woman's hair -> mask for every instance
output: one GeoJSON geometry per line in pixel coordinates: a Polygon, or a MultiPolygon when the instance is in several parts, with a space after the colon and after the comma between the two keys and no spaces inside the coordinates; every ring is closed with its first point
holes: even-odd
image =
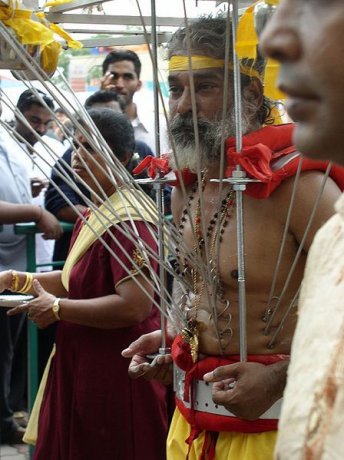
{"type": "Polygon", "coordinates": [[[121,113],[115,112],[111,109],[103,107],[105,108],[93,108],[88,110],[88,113],[96,126],[102,135],[112,151],[119,160],[122,161],[126,159],[132,155],[135,149],[134,129],[126,116],[121,113]]]}
{"type": "MultiPolygon", "coordinates": [[[[231,28],[226,16],[219,14],[216,16],[203,16],[188,23],[188,27],[183,27],[177,30],[173,35],[168,44],[168,60],[174,55],[178,55],[182,52],[187,54],[189,49],[192,54],[198,54],[212,57],[218,59],[225,59],[226,53],[226,47],[227,35],[230,43],[229,58],[229,62],[233,62],[232,37],[231,28]]],[[[261,124],[273,124],[273,119],[271,115],[272,110],[276,103],[263,95],[263,102],[256,114],[256,119],[261,124]]],[[[264,62],[261,58],[256,61],[245,59],[241,64],[258,71],[261,75],[264,68],[264,62]]],[[[243,90],[250,82],[253,77],[241,74],[241,86],[243,90]]]]}

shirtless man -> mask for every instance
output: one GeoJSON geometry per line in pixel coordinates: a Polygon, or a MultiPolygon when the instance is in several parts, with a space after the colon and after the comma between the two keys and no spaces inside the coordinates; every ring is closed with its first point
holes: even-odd
{"type": "MultiPolygon", "coordinates": [[[[277,425],[279,400],[283,393],[291,341],[296,321],[295,308],[283,328],[271,347],[272,335],[280,323],[282,314],[297,292],[304,269],[306,254],[316,230],[332,214],[331,207],[340,192],[335,183],[329,179],[298,263],[283,300],[283,308],[278,310],[268,331],[264,331],[271,312],[268,302],[272,279],[284,229],[294,181],[292,177],[284,179],[272,194],[266,193],[266,184],[247,186],[244,211],[245,233],[248,362],[239,362],[239,311],[237,297],[238,266],[236,244],[236,224],[234,195],[230,185],[224,185],[220,196],[220,186],[209,179],[220,177],[220,160],[222,116],[224,97],[224,63],[226,35],[226,20],[222,18],[202,18],[189,25],[199,138],[199,159],[203,173],[202,187],[203,209],[199,207],[199,188],[193,184],[187,187],[186,197],[178,186],[173,193],[173,215],[182,240],[187,249],[177,254],[181,271],[186,272],[186,280],[192,287],[189,304],[184,305],[177,286],[174,291],[177,308],[188,308],[189,343],[187,331],[169,331],[171,339],[178,334],[173,344],[172,353],[177,375],[177,407],[171,426],[168,442],[168,459],[173,460],[185,459],[188,452],[190,460],[204,458],[240,460],[268,460],[272,457],[277,425]],[[199,251],[205,263],[217,272],[219,280],[214,287],[206,284],[206,278],[187,262],[187,253],[199,251]],[[219,264],[214,266],[216,244],[210,243],[218,238],[221,233],[219,264]],[[195,400],[184,390],[191,378],[191,385],[197,385],[195,400]],[[191,351],[196,333],[199,340],[198,357],[191,351]],[[212,389],[203,382],[203,377],[208,381],[221,380],[212,389]],[[212,310],[210,299],[215,299],[216,315],[212,310]],[[204,237],[199,215],[209,238],[204,237]],[[205,243],[210,259],[205,258],[205,243]],[[219,201],[222,205],[216,216],[219,201]],[[188,409],[191,400],[193,410],[188,409]]],[[[169,74],[171,131],[175,143],[179,169],[197,170],[192,113],[191,85],[186,32],[181,29],[174,34],[169,46],[170,70],[169,74]]],[[[288,126],[262,128],[271,115],[271,106],[263,96],[261,81],[252,74],[252,66],[243,64],[241,68],[244,142],[244,153],[248,159],[254,155],[263,155],[262,143],[275,153],[291,146],[290,137],[292,128],[288,126]]],[[[296,193],[296,203],[290,220],[284,253],[276,283],[276,292],[280,293],[294,259],[324,174],[318,171],[309,171],[301,174],[296,193]]],[[[167,381],[167,364],[171,361],[170,357],[161,356],[153,370],[146,362],[145,354],[157,350],[160,338],[158,333],[148,336],[144,336],[124,350],[123,356],[132,357],[129,372],[135,379],[140,376],[161,378],[167,381]]],[[[227,101],[228,113],[225,122],[225,133],[227,138],[234,135],[233,109],[234,99],[233,80],[230,72],[227,101]]],[[[235,143],[233,139],[226,142],[229,166],[235,160],[235,143]]],[[[270,161],[271,170],[280,169],[276,162],[270,161]]]]}
{"type": "MultiPolygon", "coordinates": [[[[281,460],[302,460],[306,459],[339,460],[344,458],[344,369],[343,365],[344,333],[344,312],[343,307],[344,285],[343,279],[344,253],[344,195],[336,203],[336,214],[323,226],[314,239],[308,259],[300,297],[298,321],[293,344],[276,449],[277,458],[281,460]]],[[[344,54],[340,50],[344,42],[344,4],[343,0],[308,2],[298,2],[291,0],[283,0],[264,33],[262,40],[262,51],[281,62],[278,84],[288,95],[287,109],[296,122],[295,143],[302,153],[313,158],[327,158],[344,165],[343,147],[344,143],[344,54]]]]}

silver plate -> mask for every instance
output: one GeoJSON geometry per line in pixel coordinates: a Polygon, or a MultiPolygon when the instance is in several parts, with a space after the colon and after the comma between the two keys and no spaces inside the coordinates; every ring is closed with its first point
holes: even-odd
{"type": "Polygon", "coordinates": [[[34,297],[31,295],[0,295],[0,307],[4,307],[11,308],[33,299],[34,297]]]}

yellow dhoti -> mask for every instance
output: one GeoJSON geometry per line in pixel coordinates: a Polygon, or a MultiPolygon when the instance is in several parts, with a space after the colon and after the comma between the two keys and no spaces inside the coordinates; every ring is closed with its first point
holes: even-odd
{"type": "MultiPolygon", "coordinates": [[[[215,460],[272,460],[277,433],[277,431],[266,431],[268,432],[256,433],[220,432],[217,439],[215,451],[215,460]]],[[[186,460],[189,447],[185,440],[189,437],[190,431],[190,426],[178,409],[176,408],[171,424],[167,441],[167,460],[186,460]]],[[[205,438],[205,434],[203,431],[192,443],[189,455],[188,460],[200,460],[205,438]]]]}

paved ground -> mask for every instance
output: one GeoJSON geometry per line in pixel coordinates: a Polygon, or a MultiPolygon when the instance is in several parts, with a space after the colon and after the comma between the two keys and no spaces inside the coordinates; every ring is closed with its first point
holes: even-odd
{"type": "Polygon", "coordinates": [[[29,460],[29,449],[27,445],[16,445],[12,446],[8,445],[1,445],[0,448],[0,460],[29,460]]]}

